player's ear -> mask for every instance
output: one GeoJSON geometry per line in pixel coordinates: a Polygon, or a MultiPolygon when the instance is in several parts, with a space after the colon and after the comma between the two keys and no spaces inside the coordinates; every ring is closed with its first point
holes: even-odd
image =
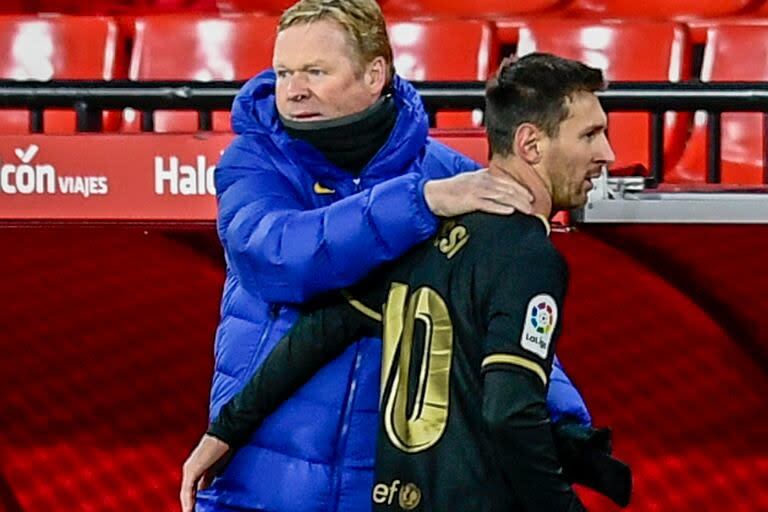
{"type": "Polygon", "coordinates": [[[530,123],[523,123],[518,126],[515,132],[513,141],[515,152],[518,156],[531,165],[539,163],[542,157],[540,148],[543,134],[539,128],[530,123]]]}

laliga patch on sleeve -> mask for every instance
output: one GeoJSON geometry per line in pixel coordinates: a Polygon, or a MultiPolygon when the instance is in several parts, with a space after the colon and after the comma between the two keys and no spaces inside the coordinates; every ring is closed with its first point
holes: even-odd
{"type": "Polygon", "coordinates": [[[556,325],[558,312],[556,303],[553,297],[548,294],[540,294],[533,297],[528,304],[524,327],[520,343],[522,348],[537,355],[542,359],[546,359],[553,333],[556,325]]]}

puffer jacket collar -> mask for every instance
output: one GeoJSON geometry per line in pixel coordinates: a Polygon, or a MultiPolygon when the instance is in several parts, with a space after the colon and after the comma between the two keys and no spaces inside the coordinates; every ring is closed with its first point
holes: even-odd
{"type": "MultiPolygon", "coordinates": [[[[348,178],[349,174],[333,165],[316,149],[306,142],[288,136],[279,119],[275,103],[275,72],[267,70],[248,81],[235,98],[232,111],[232,126],[235,133],[243,135],[253,134],[269,137],[278,149],[290,158],[296,165],[310,173],[316,179],[329,179],[334,180],[348,178]]],[[[395,75],[394,80],[394,95],[398,116],[388,140],[362,172],[361,177],[366,181],[378,181],[402,174],[418,158],[424,147],[429,128],[428,119],[418,92],[406,81],[395,75]]]]}

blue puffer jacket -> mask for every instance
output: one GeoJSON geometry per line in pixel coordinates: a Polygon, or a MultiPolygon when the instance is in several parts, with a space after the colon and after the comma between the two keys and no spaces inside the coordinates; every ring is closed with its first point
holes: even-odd
{"type": "MultiPolygon", "coordinates": [[[[366,167],[357,184],[349,174],[333,166],[309,144],[289,137],[282,127],[275,108],[273,71],[266,71],[248,82],[237,96],[233,109],[233,127],[238,135],[222,157],[215,175],[219,207],[218,228],[227,261],[227,272],[215,345],[215,363],[210,412],[212,418],[236,392],[298,317],[296,306],[323,292],[353,284],[378,265],[399,256],[434,233],[438,224],[422,197],[425,179],[444,177],[479,167],[476,163],[427,137],[428,123],[419,95],[406,81],[395,79],[395,98],[399,116],[389,140],[366,167]]],[[[225,472],[215,480],[211,488],[198,494],[198,510],[226,510],[230,508],[276,512],[369,511],[377,422],[380,351],[379,340],[361,340],[324,369],[276,411],[231,460],[225,472]]],[[[565,403],[577,416],[587,414],[580,397],[566,377],[565,403]]]]}

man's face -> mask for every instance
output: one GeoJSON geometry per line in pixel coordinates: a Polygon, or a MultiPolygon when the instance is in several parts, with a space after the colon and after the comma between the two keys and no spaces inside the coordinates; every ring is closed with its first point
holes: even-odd
{"type": "Polygon", "coordinates": [[[560,209],[568,209],[583,206],[587,200],[587,194],[592,187],[591,179],[599,176],[603,165],[608,165],[614,161],[615,156],[606,136],[607,118],[595,94],[587,92],[579,92],[572,95],[571,100],[566,100],[569,110],[569,116],[560,124],[558,134],[552,138],[546,138],[546,148],[542,162],[543,166],[549,173],[553,191],[553,205],[560,209]]]}
{"type": "Polygon", "coordinates": [[[277,75],[276,94],[277,109],[283,117],[296,121],[312,121],[332,119],[360,112],[372,105],[380,97],[381,87],[371,87],[369,69],[361,69],[352,48],[343,29],[336,21],[322,20],[316,22],[292,26],[280,32],[276,38],[273,60],[273,66],[277,75]]]}

